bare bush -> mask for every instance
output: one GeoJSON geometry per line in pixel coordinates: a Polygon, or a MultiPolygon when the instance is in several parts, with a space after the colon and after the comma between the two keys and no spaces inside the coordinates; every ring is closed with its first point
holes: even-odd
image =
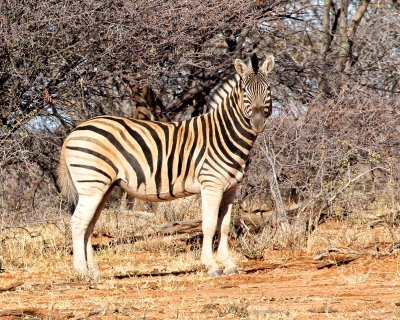
{"type": "Polygon", "coordinates": [[[398,137],[400,133],[398,124],[399,110],[399,101],[394,97],[390,103],[382,105],[380,97],[360,87],[344,89],[331,99],[315,100],[304,113],[295,118],[283,117],[272,119],[270,127],[260,140],[261,148],[256,149],[252,161],[257,163],[250,167],[243,196],[250,194],[265,193],[270,184],[269,177],[272,169],[267,150],[272,149],[276,158],[274,172],[278,172],[279,187],[287,202],[294,201],[302,204],[297,216],[292,218],[309,218],[309,228],[330,217],[343,218],[355,213],[366,211],[384,202],[388,207],[392,224],[398,217],[398,195],[393,191],[400,186],[400,182],[398,137]]]}

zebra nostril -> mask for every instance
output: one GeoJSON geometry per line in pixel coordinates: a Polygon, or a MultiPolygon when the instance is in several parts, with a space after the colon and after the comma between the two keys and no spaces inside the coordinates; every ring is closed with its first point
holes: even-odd
{"type": "Polygon", "coordinates": [[[253,129],[254,130],[259,133],[262,132],[265,124],[266,117],[264,113],[265,112],[254,112],[253,115],[250,120],[251,126],[253,129]]]}

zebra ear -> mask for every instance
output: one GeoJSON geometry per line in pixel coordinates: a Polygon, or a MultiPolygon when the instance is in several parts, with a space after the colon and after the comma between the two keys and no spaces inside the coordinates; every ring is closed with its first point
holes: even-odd
{"type": "Polygon", "coordinates": [[[261,67],[261,70],[266,74],[270,73],[273,69],[275,64],[273,55],[269,55],[264,62],[261,67]]]}
{"type": "Polygon", "coordinates": [[[238,74],[242,77],[244,76],[244,75],[247,71],[248,70],[248,66],[241,60],[240,59],[236,59],[234,63],[235,69],[238,74]]]}

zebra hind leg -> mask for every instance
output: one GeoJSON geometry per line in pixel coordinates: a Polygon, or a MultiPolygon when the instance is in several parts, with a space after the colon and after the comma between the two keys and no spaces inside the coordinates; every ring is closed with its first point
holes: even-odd
{"type": "Polygon", "coordinates": [[[202,214],[203,220],[202,224],[203,236],[203,243],[202,248],[201,261],[208,269],[208,274],[211,276],[218,276],[222,274],[222,272],[219,267],[213,256],[212,246],[213,244],[213,237],[215,233],[217,225],[219,207],[221,202],[222,192],[216,192],[212,190],[203,189],[201,193],[202,201],[202,214]]]}
{"type": "MultiPolygon", "coordinates": [[[[92,195],[79,194],[79,199],[74,212],[71,218],[71,226],[73,246],[73,254],[74,268],[78,275],[78,276],[83,278],[88,276],[88,270],[86,246],[87,242],[91,247],[90,241],[90,237],[86,236],[91,221],[95,218],[97,209],[102,201],[105,193],[99,193],[92,195]]],[[[95,219],[91,228],[93,228],[97,219],[95,219]]],[[[93,264],[93,257],[91,253],[92,262],[93,264]]],[[[90,236],[92,231],[89,230],[90,236]]]]}
{"type": "Polygon", "coordinates": [[[112,185],[104,195],[96,210],[94,215],[89,224],[85,233],[84,240],[84,245],[86,249],[86,260],[88,271],[89,278],[96,279],[99,277],[97,266],[94,260],[93,253],[92,241],[92,237],[95,225],[99,218],[102,210],[113,189],[112,185]]]}

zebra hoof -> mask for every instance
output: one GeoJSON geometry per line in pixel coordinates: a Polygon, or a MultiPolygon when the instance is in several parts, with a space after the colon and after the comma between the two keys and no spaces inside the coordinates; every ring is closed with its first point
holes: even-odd
{"type": "Polygon", "coordinates": [[[73,276],[73,278],[77,281],[81,283],[83,282],[87,282],[89,281],[89,277],[87,273],[88,272],[84,272],[78,271],[80,272],[75,272],[73,276]]]}
{"type": "Polygon", "coordinates": [[[224,274],[226,275],[230,275],[239,274],[239,273],[236,267],[228,267],[230,268],[225,268],[224,270],[224,274]]]}
{"type": "Polygon", "coordinates": [[[215,270],[210,270],[208,273],[208,275],[211,277],[215,277],[220,276],[224,273],[222,271],[218,269],[213,269],[215,270]]]}
{"type": "Polygon", "coordinates": [[[88,272],[87,276],[90,281],[98,282],[100,279],[100,273],[97,268],[90,268],[88,271],[88,272]]]}
{"type": "Polygon", "coordinates": [[[76,267],[74,271],[74,277],[79,281],[85,281],[88,277],[88,271],[86,267],[76,267]]]}

